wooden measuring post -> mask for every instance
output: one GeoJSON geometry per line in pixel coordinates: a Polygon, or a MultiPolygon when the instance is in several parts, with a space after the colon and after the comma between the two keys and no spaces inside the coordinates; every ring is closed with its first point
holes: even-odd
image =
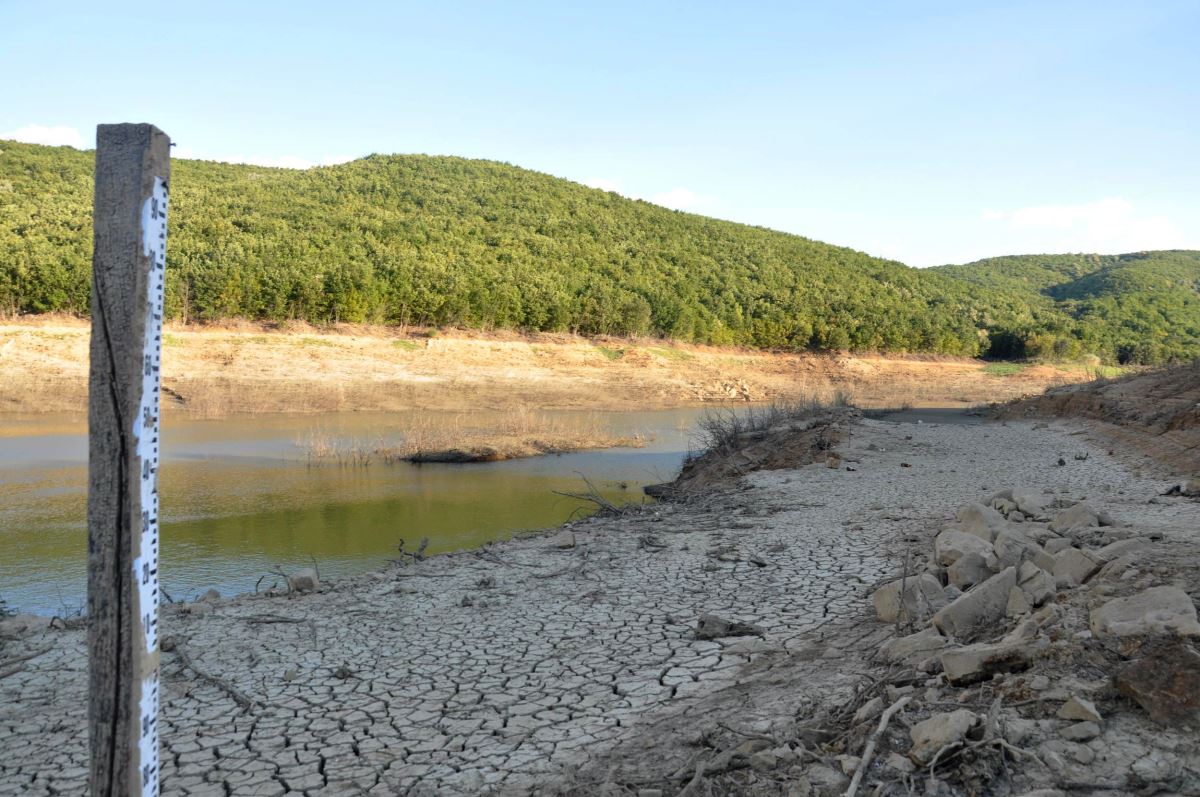
{"type": "Polygon", "coordinates": [[[89,397],[88,565],[90,792],[94,797],[159,794],[158,709],[159,705],[158,590],[158,496],[160,363],[170,138],[148,123],[98,126],[95,172],[93,273],[89,397]]]}

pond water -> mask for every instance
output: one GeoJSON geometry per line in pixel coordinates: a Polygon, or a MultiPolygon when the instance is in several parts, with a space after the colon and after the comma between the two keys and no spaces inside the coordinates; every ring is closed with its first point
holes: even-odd
{"type": "MultiPolygon", "coordinates": [[[[402,538],[410,551],[428,536],[430,553],[469,548],[510,536],[516,531],[556,525],[591,506],[555,493],[583,489],[583,474],[611,499],[641,501],[641,485],[672,479],[688,447],[688,429],[703,409],[685,409],[655,412],[587,413],[590,425],[599,421],[617,435],[640,433],[650,438],[647,447],[610,449],[503,462],[461,465],[371,464],[366,468],[308,463],[303,442],[315,433],[340,440],[398,440],[412,420],[408,415],[352,413],[197,420],[168,416],[164,422],[160,485],[162,524],[160,579],[165,590],[177,600],[189,599],[211,587],[225,595],[252,591],[259,578],[278,565],[287,570],[318,563],[322,577],[336,577],[378,567],[395,554],[402,538]]],[[[86,422],[85,418],[41,416],[0,420],[0,596],[14,609],[43,614],[67,613],[86,604],[86,422]]],[[[428,427],[430,413],[424,412],[420,423],[428,427]]],[[[279,579],[268,575],[263,588],[279,579]]]]}

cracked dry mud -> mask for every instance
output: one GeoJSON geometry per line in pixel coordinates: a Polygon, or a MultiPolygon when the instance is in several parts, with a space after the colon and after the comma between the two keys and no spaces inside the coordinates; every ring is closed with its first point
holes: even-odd
{"type": "MultiPolygon", "coordinates": [[[[325,586],[319,594],[280,597],[242,596],[205,613],[165,609],[163,626],[196,667],[186,669],[177,653],[163,652],[163,794],[264,795],[545,793],[620,770],[625,782],[687,764],[689,738],[719,722],[754,735],[791,722],[799,705],[846,690],[886,627],[871,621],[870,587],[900,569],[906,547],[919,548],[966,497],[1019,485],[1051,488],[1064,497],[1083,499],[1117,514],[1170,527],[1183,507],[1145,503],[1162,485],[1059,427],[1036,429],[1030,424],[922,425],[863,420],[840,448],[854,471],[818,466],[750,474],[743,489],[690,506],[662,505],[639,515],[577,523],[574,549],[557,548],[543,535],[391,569],[325,586]],[[701,641],[693,638],[696,619],[705,612],[760,627],[764,636],[701,641]],[[234,699],[237,692],[254,702],[246,711],[234,699]]],[[[0,682],[0,795],[79,794],[86,788],[86,634],[77,630],[43,632],[3,642],[1,661],[45,650],[0,682]]]]}

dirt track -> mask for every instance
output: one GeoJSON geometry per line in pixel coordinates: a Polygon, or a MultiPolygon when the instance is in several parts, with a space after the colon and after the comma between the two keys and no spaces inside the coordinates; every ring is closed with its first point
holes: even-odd
{"type": "MultiPolygon", "coordinates": [[[[164,628],[195,665],[186,669],[178,653],[164,653],[164,794],[235,795],[558,793],[636,794],[639,784],[686,783],[702,740],[724,734],[789,738],[794,720],[817,703],[845,701],[879,639],[892,631],[869,613],[870,587],[899,569],[905,550],[928,549],[931,537],[959,505],[1018,484],[1049,490],[1062,501],[1083,499],[1169,544],[1196,546],[1200,503],[1154,499],[1170,480],[1100,449],[1067,427],[1039,428],[1028,422],[976,425],[903,424],[866,420],[839,446],[849,470],[818,465],[750,474],[744,489],[689,506],[662,506],[645,514],[578,524],[571,548],[562,537],[534,537],[329,585],[319,594],[287,597],[245,597],[191,610],[168,609],[164,628]],[[759,626],[763,635],[713,640],[695,639],[696,621],[705,612],[759,626]],[[219,677],[253,705],[240,709],[232,692],[196,674],[219,677]]],[[[0,795],[80,793],[86,760],[84,632],[47,631],[0,643],[0,662],[47,648],[0,682],[0,795]]]]}
{"type": "MultiPolygon", "coordinates": [[[[530,406],[545,409],[648,409],[849,393],[862,406],[965,406],[1005,400],[1088,378],[1085,370],[1036,366],[1001,376],[972,360],[778,354],[736,349],[674,345],[660,341],[590,340],[564,335],[476,334],[461,332],[407,336],[385,328],[344,327],[336,331],[299,327],[287,332],[269,331],[248,324],[238,328],[173,327],[164,334],[164,409],[215,418],[234,413],[302,412],[438,408],[445,410],[500,409],[530,406]]],[[[82,411],[86,406],[88,327],[84,322],[56,318],[0,323],[0,413],[82,411]]]]}

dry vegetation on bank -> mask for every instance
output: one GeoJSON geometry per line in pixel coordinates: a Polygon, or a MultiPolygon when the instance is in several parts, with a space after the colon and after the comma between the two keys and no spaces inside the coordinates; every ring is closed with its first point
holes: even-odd
{"type": "MultiPolygon", "coordinates": [[[[998,369],[981,361],[955,358],[812,355],[675,344],[659,340],[587,339],[568,335],[416,331],[346,325],[327,330],[294,323],[282,329],[247,323],[214,327],[168,325],[164,338],[164,409],[200,418],[280,412],[387,411],[428,408],[468,411],[522,407],[621,410],[786,400],[804,396],[831,398],[840,391],[853,395],[860,406],[969,406],[1038,393],[1047,387],[1083,381],[1091,375],[1086,367],[1032,365],[998,369]]],[[[0,413],[81,412],[85,409],[89,327],[83,320],[42,316],[0,323],[0,413]]]]}

